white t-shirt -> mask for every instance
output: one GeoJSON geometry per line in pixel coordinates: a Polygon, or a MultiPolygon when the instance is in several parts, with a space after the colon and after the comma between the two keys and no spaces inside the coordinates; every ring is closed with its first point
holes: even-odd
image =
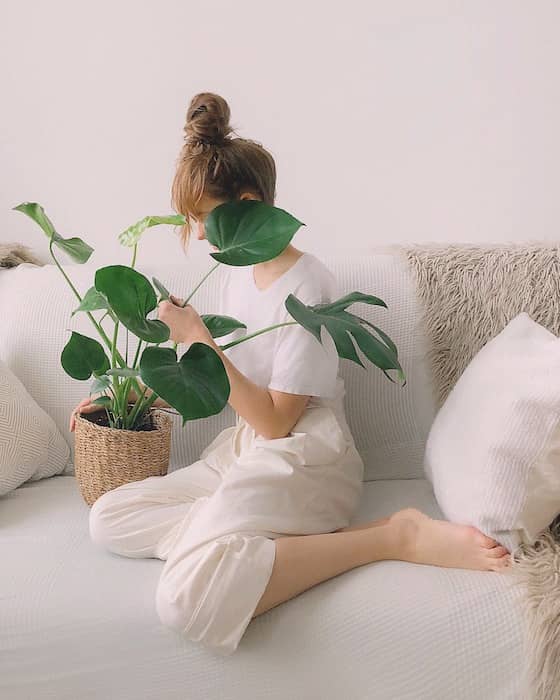
{"type": "MultiPolygon", "coordinates": [[[[331,399],[337,395],[339,358],[334,342],[323,326],[321,330],[322,343],[309,331],[297,324],[268,331],[224,351],[236,368],[259,386],[284,392],[331,399]]],[[[285,299],[291,293],[308,306],[333,301],[339,296],[336,279],[329,269],[314,255],[306,252],[286,271],[264,290],[258,290],[254,280],[254,266],[227,266],[220,294],[220,314],[231,316],[247,325],[247,329],[237,329],[230,334],[216,339],[218,345],[224,345],[243,336],[276,324],[294,320],[285,307],[285,299]]]]}

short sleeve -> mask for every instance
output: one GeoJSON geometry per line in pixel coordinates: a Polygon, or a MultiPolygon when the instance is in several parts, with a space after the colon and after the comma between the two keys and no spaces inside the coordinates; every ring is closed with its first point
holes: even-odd
{"type": "MultiPolygon", "coordinates": [[[[334,341],[323,325],[321,329],[321,342],[309,331],[299,324],[279,329],[273,361],[271,377],[268,388],[274,390],[296,394],[331,398],[335,396],[339,364],[339,358],[334,341]]],[[[308,305],[333,301],[332,293],[319,291],[308,286],[293,292],[298,299],[308,305]]],[[[286,320],[294,319],[286,311],[286,320]]]]}

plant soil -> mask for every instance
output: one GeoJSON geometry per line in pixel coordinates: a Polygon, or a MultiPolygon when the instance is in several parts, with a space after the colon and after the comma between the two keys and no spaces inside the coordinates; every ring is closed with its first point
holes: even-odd
{"type": "MultiPolygon", "coordinates": [[[[81,417],[97,425],[104,427],[110,427],[107,415],[105,411],[101,411],[89,414],[81,414],[81,417]]],[[[131,432],[142,431],[148,431],[157,430],[157,427],[154,423],[152,413],[148,413],[143,423],[131,432]]]]}

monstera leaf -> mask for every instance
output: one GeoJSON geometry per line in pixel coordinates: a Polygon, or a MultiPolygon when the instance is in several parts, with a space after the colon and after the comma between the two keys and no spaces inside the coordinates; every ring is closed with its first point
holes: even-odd
{"type": "Polygon", "coordinates": [[[219,413],[226,405],[230,392],[230,386],[226,371],[219,355],[209,346],[204,343],[194,342],[177,362],[177,353],[173,349],[150,346],[144,349],[140,361],[141,381],[181,414],[184,426],[186,421],[210,416],[219,413]]]}
{"type": "Polygon", "coordinates": [[[57,233],[52,223],[44,211],[43,207],[37,203],[25,202],[13,208],[13,209],[24,213],[37,223],[43,230],[52,243],[72,258],[76,262],[81,264],[86,262],[93,252],[93,248],[86,244],[82,239],[75,237],[65,239],[57,233]]]}
{"type": "Polygon", "coordinates": [[[123,245],[128,247],[132,247],[138,243],[142,235],[146,229],[153,226],[162,224],[181,225],[186,223],[185,217],[181,215],[171,215],[167,216],[147,216],[131,226],[121,233],[118,237],[119,242],[123,245]]]}
{"type": "Polygon", "coordinates": [[[112,310],[121,323],[139,338],[148,342],[161,343],[169,339],[170,331],[168,326],[159,320],[150,320],[146,318],[147,314],[156,307],[157,301],[153,287],[145,276],[130,267],[119,265],[115,265],[98,269],[95,275],[95,289],[106,297],[112,310]]]}
{"type": "Polygon", "coordinates": [[[205,223],[206,239],[220,250],[209,254],[217,261],[234,266],[243,266],[269,260],[279,255],[290,242],[294,234],[303,224],[286,211],[256,200],[240,200],[227,202],[216,207],[209,213],[205,223]]]}
{"type": "Polygon", "coordinates": [[[247,326],[233,317],[222,315],[216,315],[202,314],[201,318],[210,332],[213,338],[221,337],[229,334],[238,328],[246,328],[247,326]]]}
{"type": "Polygon", "coordinates": [[[61,356],[61,362],[64,369],[70,376],[76,379],[83,380],[89,379],[92,374],[98,375],[102,375],[109,369],[110,365],[109,361],[102,346],[95,340],[73,331],[69,340],[63,350],[61,356]]]}
{"type": "Polygon", "coordinates": [[[394,381],[386,370],[397,370],[397,377],[406,384],[405,376],[398,359],[396,346],[385,333],[372,324],[345,310],[349,305],[358,301],[387,308],[385,302],[376,297],[358,292],[353,292],[331,303],[307,306],[291,293],[287,298],[285,304],[287,310],[296,321],[310,332],[321,342],[321,326],[323,325],[332,337],[340,357],[351,360],[363,367],[364,366],[357,353],[353,341],[354,340],[362,352],[373,364],[379,368],[390,381],[394,381]],[[372,328],[379,334],[381,340],[370,333],[362,324],[372,328]]]}

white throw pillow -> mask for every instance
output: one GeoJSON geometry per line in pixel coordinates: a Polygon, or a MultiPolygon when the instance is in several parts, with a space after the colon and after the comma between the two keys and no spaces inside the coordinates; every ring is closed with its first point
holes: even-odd
{"type": "Polygon", "coordinates": [[[69,447],[58,430],[54,422],[42,408],[35,402],[21,382],[0,359],[0,496],[8,493],[27,481],[34,481],[62,473],[67,465],[70,455],[69,447]]]}
{"type": "Polygon", "coordinates": [[[436,416],[427,440],[424,463],[425,473],[432,483],[437,501],[445,517],[452,522],[473,525],[512,551],[522,542],[532,543],[560,512],[560,339],[522,312],[511,320],[507,326],[478,352],[459,379],[436,416]]]}

